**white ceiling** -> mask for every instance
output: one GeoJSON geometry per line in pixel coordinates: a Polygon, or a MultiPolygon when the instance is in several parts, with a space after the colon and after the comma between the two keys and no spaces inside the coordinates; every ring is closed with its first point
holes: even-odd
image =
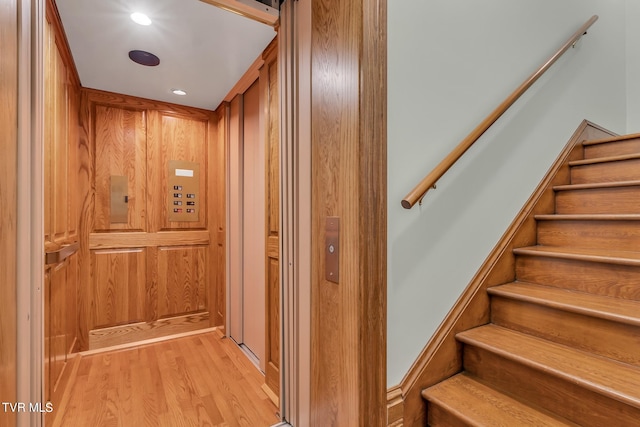
{"type": "Polygon", "coordinates": [[[276,33],[271,26],[243,17],[198,0],[56,0],[61,18],[83,87],[91,88],[212,110],[216,108],[236,83],[274,37],[276,33]],[[145,50],[161,58],[157,67],[142,66],[131,61],[128,56],[129,50],[145,50]],[[142,26],[133,22],[129,15],[135,11],[147,14],[153,22],[151,26],[142,26]],[[187,92],[186,96],[175,95],[170,91],[179,87],[187,92]]]}

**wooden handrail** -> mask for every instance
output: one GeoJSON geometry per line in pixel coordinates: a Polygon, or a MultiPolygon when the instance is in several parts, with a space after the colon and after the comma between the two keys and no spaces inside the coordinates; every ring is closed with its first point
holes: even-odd
{"type": "Polygon", "coordinates": [[[506,112],[511,105],[517,101],[524,92],[538,80],[540,76],[546,72],[557,60],[561,56],[583,36],[591,25],[597,21],[598,16],[594,15],[574,33],[560,49],[553,55],[536,71],[528,78],[510,95],[486,118],[464,139],[456,146],[452,152],[435,167],[413,190],[405,196],[401,203],[404,208],[409,209],[415,205],[435,184],[442,175],[447,172],[468,149],[506,112]]]}

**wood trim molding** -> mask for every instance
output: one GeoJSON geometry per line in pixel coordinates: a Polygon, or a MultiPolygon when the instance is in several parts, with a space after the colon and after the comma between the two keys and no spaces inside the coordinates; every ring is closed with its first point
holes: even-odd
{"type": "Polygon", "coordinates": [[[427,344],[399,385],[402,402],[398,402],[397,387],[389,389],[387,406],[389,426],[398,421],[397,409],[400,405],[403,409],[402,422],[407,425],[426,425],[426,407],[420,394],[423,389],[453,375],[462,369],[462,358],[459,345],[454,338],[457,333],[489,322],[489,301],[486,291],[487,287],[513,280],[514,263],[513,248],[531,245],[536,243],[534,215],[553,212],[553,186],[569,182],[569,171],[568,162],[581,156],[582,141],[616,135],[586,120],[580,125],[538,186],[490,254],[462,294],[441,325],[427,344]]]}
{"type": "Polygon", "coordinates": [[[401,386],[397,385],[387,390],[387,426],[398,426],[403,425],[404,403],[401,386]]]}
{"type": "Polygon", "coordinates": [[[81,84],[78,72],[69,45],[67,37],[62,24],[58,9],[55,3],[55,0],[46,0],[46,19],[52,26],[55,36],[56,43],[64,62],[67,67],[70,81],[76,88],[80,88],[81,84]]]}
{"type": "MultiPolygon", "coordinates": [[[[2,401],[15,402],[21,397],[18,388],[20,361],[18,357],[20,342],[20,336],[18,332],[20,328],[18,299],[19,293],[18,281],[19,267],[17,255],[19,218],[29,214],[18,207],[19,195],[18,190],[20,178],[30,175],[30,171],[20,169],[18,155],[21,141],[23,132],[27,131],[19,119],[23,101],[28,101],[24,108],[29,108],[28,95],[19,92],[19,86],[24,87],[31,83],[31,73],[23,69],[24,76],[18,73],[21,63],[19,37],[23,35],[20,31],[19,12],[19,4],[15,2],[4,2],[0,10],[0,50],[2,54],[0,65],[0,102],[3,107],[3,111],[0,117],[0,126],[3,130],[0,142],[2,149],[0,160],[0,228],[2,235],[0,242],[0,255],[2,259],[0,266],[0,300],[4,302],[0,315],[0,394],[2,401]]],[[[0,425],[15,425],[18,418],[15,412],[1,410],[0,415],[0,425]]]]}
{"type": "Polygon", "coordinates": [[[91,233],[89,237],[89,246],[91,250],[99,249],[128,248],[163,246],[200,245],[206,245],[210,243],[210,232],[207,230],[200,230],[196,231],[176,231],[149,233],[143,232],[125,232],[103,233],[91,233]]]}
{"type": "Polygon", "coordinates": [[[214,111],[159,101],[127,95],[87,88],[82,88],[82,92],[85,93],[90,104],[98,104],[140,110],[148,110],[157,111],[165,114],[176,115],[202,121],[212,120],[214,111]]]}
{"type": "Polygon", "coordinates": [[[242,94],[258,79],[259,75],[259,69],[263,66],[265,62],[263,58],[263,54],[260,54],[247,70],[245,73],[229,92],[225,98],[224,98],[223,102],[230,103],[237,95],[242,94]]]}
{"type": "Polygon", "coordinates": [[[201,0],[203,2],[220,8],[240,15],[274,27],[279,24],[279,17],[271,14],[265,11],[262,11],[244,4],[237,0],[201,0]]]}
{"type": "Polygon", "coordinates": [[[93,350],[105,347],[130,343],[176,334],[194,331],[201,331],[209,328],[209,312],[203,312],[163,319],[161,319],[151,322],[142,322],[93,330],[89,332],[89,350],[93,350]]]}

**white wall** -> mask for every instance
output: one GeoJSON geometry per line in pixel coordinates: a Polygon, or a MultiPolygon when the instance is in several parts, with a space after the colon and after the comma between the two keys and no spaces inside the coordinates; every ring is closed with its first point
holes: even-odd
{"type": "Polygon", "coordinates": [[[625,0],[486,0],[481,2],[468,0],[404,0],[388,2],[388,222],[388,387],[399,383],[432,335],[582,120],[587,119],[619,133],[626,132],[625,0]],[[462,159],[425,198],[423,206],[407,211],[400,207],[402,197],[461,140],[594,13],[601,17],[581,42],[567,53],[462,159]]]}
{"type": "Polygon", "coordinates": [[[637,0],[627,0],[627,18],[626,22],[627,40],[627,133],[640,133],[640,24],[640,2],[637,0]]]}

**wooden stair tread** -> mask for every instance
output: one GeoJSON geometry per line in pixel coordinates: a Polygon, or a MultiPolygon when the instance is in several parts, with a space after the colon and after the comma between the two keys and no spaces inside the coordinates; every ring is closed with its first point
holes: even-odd
{"type": "Polygon", "coordinates": [[[636,408],[640,408],[640,368],[587,353],[565,346],[493,325],[486,325],[459,333],[455,336],[462,343],[480,348],[521,364],[580,386],[602,395],[619,401],[636,408]]]}
{"type": "Polygon", "coordinates": [[[611,156],[578,160],[573,161],[569,162],[569,166],[581,166],[595,164],[612,162],[629,160],[640,159],[640,153],[636,154],[628,154],[615,156],[611,156]]]}
{"type": "Polygon", "coordinates": [[[469,426],[495,426],[499,425],[512,426],[571,426],[576,425],[565,421],[561,421],[534,409],[502,393],[475,380],[467,374],[461,373],[422,391],[422,395],[426,400],[444,407],[458,418],[464,420],[469,426]]]}
{"type": "Polygon", "coordinates": [[[517,255],[524,255],[541,256],[557,258],[615,264],[640,266],[640,252],[623,251],[585,248],[568,247],[558,246],[532,246],[530,247],[523,247],[514,249],[513,253],[517,255]]]}
{"type": "Polygon", "coordinates": [[[588,146],[606,143],[621,141],[632,139],[640,138],[640,133],[633,133],[635,134],[620,135],[603,138],[599,139],[584,141],[582,143],[583,146],[588,146]]]}
{"type": "Polygon", "coordinates": [[[633,181],[628,181],[606,182],[597,183],[579,184],[574,184],[558,185],[553,187],[554,192],[555,191],[580,190],[587,189],[612,188],[625,187],[640,186],[640,181],[635,180],[633,181]]]}
{"type": "Polygon", "coordinates": [[[602,296],[582,292],[521,282],[515,282],[507,284],[488,288],[489,294],[527,302],[572,312],[640,327],[640,302],[636,301],[602,296]]]}
{"type": "Polygon", "coordinates": [[[554,220],[564,220],[573,221],[580,220],[603,221],[614,221],[618,220],[623,221],[640,221],[640,214],[540,214],[533,217],[537,220],[541,220],[545,221],[554,220]]]}

